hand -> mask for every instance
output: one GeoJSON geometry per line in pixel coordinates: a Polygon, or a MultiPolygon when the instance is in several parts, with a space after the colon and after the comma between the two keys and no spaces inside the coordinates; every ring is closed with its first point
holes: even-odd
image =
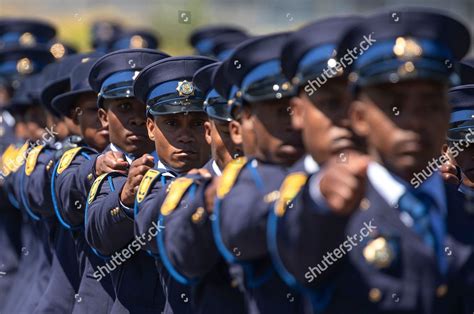
{"type": "Polygon", "coordinates": [[[129,165],[125,158],[124,154],[120,152],[109,151],[105,153],[98,156],[95,163],[96,175],[99,176],[102,174],[107,173],[114,171],[117,171],[121,173],[126,174],[128,170],[129,165]]]}
{"type": "Polygon", "coordinates": [[[336,162],[335,159],[329,161],[326,167],[324,168],[320,182],[320,191],[334,214],[343,215],[347,215],[357,209],[365,193],[365,189],[367,181],[367,168],[370,161],[367,156],[359,155],[351,155],[350,161],[344,163],[336,162]]]}
{"type": "Polygon", "coordinates": [[[186,174],[191,175],[198,175],[205,178],[210,178],[212,177],[210,173],[207,169],[203,168],[198,169],[194,168],[187,172],[189,173],[186,174]]]}
{"type": "Polygon", "coordinates": [[[148,170],[154,167],[154,157],[148,154],[146,154],[141,157],[133,161],[130,167],[128,174],[127,180],[121,192],[120,197],[121,202],[125,205],[130,207],[133,205],[135,198],[139,185],[145,174],[148,170]]]}
{"type": "Polygon", "coordinates": [[[206,210],[208,213],[212,213],[214,204],[214,199],[216,195],[218,177],[212,178],[212,176],[208,170],[203,168],[199,169],[193,169],[188,172],[188,175],[198,175],[204,178],[205,179],[210,179],[210,183],[206,186],[206,189],[204,193],[206,210]]]}
{"type": "Polygon", "coordinates": [[[458,176],[458,170],[452,161],[449,160],[442,164],[442,165],[439,170],[444,181],[450,184],[460,185],[460,179],[458,176]]]}

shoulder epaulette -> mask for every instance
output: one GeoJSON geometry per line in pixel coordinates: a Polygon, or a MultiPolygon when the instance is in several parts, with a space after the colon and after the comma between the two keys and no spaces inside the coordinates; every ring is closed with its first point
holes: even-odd
{"type": "Polygon", "coordinates": [[[240,157],[231,161],[225,168],[222,173],[222,175],[219,181],[219,186],[217,189],[217,197],[222,198],[231,190],[240,172],[247,162],[247,159],[244,157],[240,157]]]}
{"type": "Polygon", "coordinates": [[[284,180],[281,186],[280,191],[279,199],[276,203],[275,210],[275,214],[280,217],[284,215],[289,204],[296,196],[305,184],[308,178],[308,176],[303,172],[297,172],[288,175],[284,180]]]}
{"type": "Polygon", "coordinates": [[[174,211],[181,200],[184,194],[194,181],[190,178],[185,177],[181,177],[170,183],[170,188],[161,208],[161,214],[165,216],[169,215],[174,211]]]}
{"type": "Polygon", "coordinates": [[[149,169],[141,181],[139,187],[136,198],[137,202],[140,203],[143,201],[149,192],[150,188],[152,184],[155,180],[161,173],[161,172],[155,169],[149,169]]]}

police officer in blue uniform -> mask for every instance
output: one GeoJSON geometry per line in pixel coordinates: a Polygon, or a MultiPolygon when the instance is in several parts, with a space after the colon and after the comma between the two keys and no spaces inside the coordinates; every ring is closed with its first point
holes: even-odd
{"type": "Polygon", "coordinates": [[[97,115],[97,95],[90,86],[88,80],[90,70],[97,58],[86,58],[74,68],[70,75],[71,91],[57,96],[53,99],[52,106],[61,115],[70,117],[80,128],[80,135],[83,140],[77,148],[72,148],[64,153],[54,167],[51,183],[51,190],[54,209],[56,215],[64,230],[71,233],[74,239],[78,263],[79,276],[81,280],[75,296],[75,303],[73,313],[86,313],[91,311],[110,312],[115,296],[110,276],[105,276],[101,281],[97,281],[93,275],[98,266],[104,262],[96,255],[85,241],[83,227],[84,212],[87,194],[97,173],[93,171],[98,154],[105,149],[109,142],[107,127],[102,126],[97,115]]]}
{"type": "MultiPolygon", "coordinates": [[[[350,155],[350,150],[363,149],[363,146],[350,128],[348,114],[347,114],[351,99],[350,93],[347,87],[347,77],[341,67],[339,72],[335,71],[331,77],[324,78],[325,83],[318,87],[318,79],[322,76],[335,57],[335,50],[340,39],[347,29],[363,19],[355,16],[343,16],[322,19],[305,26],[290,35],[281,51],[282,71],[295,88],[295,96],[290,99],[292,124],[295,129],[300,130],[307,154],[292,166],[280,189],[276,202],[279,209],[289,201],[289,195],[298,193],[301,187],[305,184],[308,177],[317,171],[334,156],[338,157],[338,162],[346,162],[350,155]],[[313,84],[318,90],[312,89],[313,84]]],[[[301,290],[306,294],[317,304],[317,295],[306,289],[296,281],[294,277],[286,271],[275,251],[276,213],[272,210],[269,215],[267,233],[269,249],[276,269],[281,277],[288,285],[301,290]]],[[[325,229],[326,235],[325,240],[328,246],[339,244],[339,237],[330,235],[329,231],[325,229]]],[[[303,218],[300,223],[305,223],[303,218]]]]}
{"type": "Polygon", "coordinates": [[[319,298],[317,309],[322,313],[460,313],[459,275],[471,254],[470,250],[453,240],[446,231],[444,220],[446,214],[462,204],[455,202],[453,196],[456,191],[444,184],[437,171],[428,175],[423,182],[416,181],[419,176],[432,158],[436,158],[448,125],[447,90],[450,78],[456,79],[453,69],[445,64],[445,60],[460,60],[469,48],[469,33],[465,26],[441,12],[413,8],[397,10],[403,18],[395,23],[389,11],[374,14],[350,29],[344,36],[337,50],[339,63],[350,50],[353,54],[349,77],[356,100],[351,103],[350,119],[354,132],[366,139],[370,157],[351,154],[347,163],[328,162],[320,172],[299,184],[299,188],[281,196],[287,201],[274,208],[278,217],[274,253],[279,255],[280,265],[301,284],[312,289],[319,298]],[[328,232],[330,238],[341,240],[336,246],[328,245],[328,232]],[[457,252],[456,256],[446,253],[446,246],[457,252]],[[400,111],[394,115],[393,107],[395,103],[400,111]],[[367,44],[359,45],[364,38],[367,44]]]}
{"type": "Polygon", "coordinates": [[[224,77],[214,74],[223,63],[213,63],[198,70],[193,78],[193,82],[196,86],[206,97],[204,108],[209,117],[209,121],[205,122],[206,139],[211,147],[212,157],[202,169],[208,170],[199,176],[199,172],[187,175],[184,180],[192,180],[191,185],[182,187],[171,185],[161,210],[168,211],[168,204],[174,200],[176,208],[170,213],[159,218],[164,228],[157,234],[160,257],[175,280],[183,284],[191,286],[191,300],[193,304],[193,313],[220,313],[224,311],[231,313],[245,313],[245,305],[243,295],[230,275],[229,268],[225,261],[220,255],[214,243],[208,211],[212,210],[212,206],[206,205],[206,189],[213,189],[210,179],[221,175],[221,170],[233,159],[240,155],[241,149],[230,140],[229,124],[232,120],[227,99],[222,96],[212,87],[218,83],[224,85],[224,77]]]}
{"type": "Polygon", "coordinates": [[[300,134],[291,127],[291,120],[288,110],[290,97],[293,92],[290,84],[281,72],[280,51],[288,37],[288,32],[263,36],[248,40],[239,45],[227,61],[226,75],[239,90],[234,89],[230,93],[235,98],[242,98],[241,103],[234,101],[231,113],[241,124],[241,131],[232,137],[241,138],[246,159],[236,159],[225,168],[217,189],[217,198],[214,208],[213,232],[218,249],[225,259],[240,271],[235,276],[245,293],[248,313],[286,312],[299,313],[305,312],[305,300],[279,278],[272,266],[266,243],[266,221],[271,203],[289,167],[297,161],[303,154],[300,134]]]}
{"type": "MultiPolygon", "coordinates": [[[[20,175],[20,184],[18,188],[23,206],[38,230],[43,236],[41,245],[45,250],[46,259],[39,259],[35,265],[39,267],[33,284],[38,286],[30,291],[38,291],[42,299],[29,298],[39,303],[35,307],[35,311],[40,312],[71,312],[80,280],[74,243],[70,234],[61,228],[54,214],[53,205],[49,186],[54,163],[70,145],[75,145],[79,139],[76,134],[74,139],[62,137],[60,133],[55,131],[53,126],[46,126],[45,130],[50,129],[51,134],[47,138],[43,135],[41,141],[31,142],[26,158],[24,170],[20,175]],[[44,286],[41,278],[45,278],[46,286],[44,286]]],[[[49,101],[57,93],[61,91],[56,85],[63,85],[66,89],[69,84],[68,79],[62,74],[86,57],[82,55],[70,55],[61,60],[57,67],[57,71],[52,79],[41,92],[43,103],[49,112],[50,117],[58,112],[52,110],[49,101]]],[[[74,130],[69,130],[73,134],[74,130]]]]}
{"type": "Polygon", "coordinates": [[[127,174],[135,180],[139,180],[140,173],[153,166],[154,159],[150,154],[154,150],[152,141],[148,138],[146,126],[145,105],[138,101],[133,90],[133,83],[139,72],[149,64],[168,57],[165,53],[149,49],[127,49],[109,53],[96,61],[89,74],[89,82],[94,91],[98,93],[99,117],[103,125],[108,125],[110,143],[103,158],[113,157],[116,171],[101,174],[91,186],[84,214],[85,234],[87,242],[101,256],[106,257],[99,269],[94,272],[94,277],[99,281],[110,272],[116,296],[112,312],[129,312],[150,313],[163,310],[164,305],[163,292],[159,283],[159,277],[155,269],[153,259],[148,256],[145,251],[139,250],[141,243],[134,239],[133,201],[139,181],[133,187],[127,179],[127,174]]]}
{"type": "MultiPolygon", "coordinates": [[[[21,170],[17,170],[25,160],[20,157],[17,161],[14,155],[12,159],[2,161],[13,171],[3,172],[6,177],[3,188],[9,198],[3,202],[2,215],[4,215],[0,232],[6,232],[5,236],[0,236],[3,242],[1,247],[5,247],[0,258],[4,274],[2,280],[2,310],[9,311],[28,302],[18,302],[18,296],[25,295],[32,290],[25,290],[26,281],[36,268],[32,261],[38,257],[40,247],[36,245],[34,230],[27,222],[26,215],[20,228],[18,212],[9,214],[12,209],[8,203],[20,209],[21,203],[18,186],[21,170]],[[23,251],[19,265],[18,258],[23,251]],[[18,246],[21,240],[21,246],[15,248],[11,245],[18,246]],[[17,276],[14,275],[17,268],[17,276]]],[[[27,94],[32,86],[30,79],[28,84],[21,84],[22,80],[31,75],[40,71],[45,65],[54,60],[46,43],[55,36],[55,29],[49,24],[42,21],[30,19],[0,19],[0,40],[1,44],[0,55],[1,68],[0,73],[5,90],[23,95],[23,97],[16,96],[15,103],[11,108],[17,109],[22,102],[23,108],[31,108],[34,103],[27,94]],[[22,88],[21,93],[17,88],[22,88]]],[[[2,116],[0,129],[3,151],[8,144],[14,144],[20,139],[15,139],[12,129],[13,125],[13,117],[2,108],[2,116]]],[[[16,128],[16,134],[22,136],[27,134],[20,134],[21,128],[16,128]]]]}
{"type": "Polygon", "coordinates": [[[210,158],[210,147],[206,142],[204,125],[207,121],[207,116],[202,108],[205,97],[202,91],[196,88],[192,81],[194,73],[204,66],[214,63],[214,59],[198,56],[185,56],[165,59],[151,65],[142,71],[136,81],[134,87],[135,93],[140,100],[147,105],[147,123],[149,135],[155,142],[155,148],[158,154],[159,162],[156,168],[148,171],[140,184],[135,202],[135,236],[150,235],[150,231],[155,228],[155,232],[148,237],[143,248],[156,258],[156,266],[160,275],[166,299],[164,313],[193,313],[192,306],[193,302],[189,287],[178,281],[169,273],[173,271],[167,260],[159,257],[156,239],[156,235],[162,233],[163,223],[158,218],[162,202],[170,185],[166,186],[168,182],[173,181],[173,186],[182,186],[181,178],[174,180],[178,176],[182,176],[192,169],[202,167],[210,158]]]}
{"type": "MultiPolygon", "coordinates": [[[[455,172],[447,171],[442,171],[446,182],[453,183],[458,187],[459,196],[452,201],[464,205],[458,207],[454,210],[448,211],[447,216],[447,230],[454,238],[460,242],[474,247],[474,238],[471,231],[474,225],[473,194],[474,196],[472,178],[471,167],[473,151],[472,140],[472,133],[474,133],[473,120],[474,108],[473,104],[474,98],[474,85],[468,83],[474,83],[473,76],[462,76],[467,71],[465,67],[461,72],[461,80],[463,84],[450,89],[448,95],[452,111],[450,121],[450,127],[447,133],[447,144],[443,146],[443,152],[450,159],[443,166],[451,166],[455,172]],[[454,177],[454,182],[450,179],[454,177]]],[[[460,277],[467,279],[463,288],[465,303],[463,309],[464,313],[469,313],[473,311],[474,307],[474,283],[472,274],[474,271],[474,264],[471,263],[466,270],[466,274],[460,277]]],[[[472,67],[468,68],[472,71],[472,67]]]]}

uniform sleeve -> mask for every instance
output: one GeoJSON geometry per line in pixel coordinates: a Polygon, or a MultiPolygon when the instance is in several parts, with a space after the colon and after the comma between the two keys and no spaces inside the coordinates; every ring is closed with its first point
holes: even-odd
{"type": "Polygon", "coordinates": [[[169,215],[164,219],[163,240],[163,247],[160,251],[160,256],[168,258],[175,269],[183,275],[189,278],[201,277],[208,273],[218,262],[220,256],[213,238],[211,222],[205,208],[204,192],[207,184],[204,180],[200,180],[186,192],[177,208],[169,215]]]}
{"type": "Polygon", "coordinates": [[[39,218],[46,218],[54,216],[54,211],[50,189],[51,176],[54,164],[54,150],[43,150],[39,155],[33,171],[28,175],[26,174],[24,169],[22,169],[21,177],[22,184],[21,195],[23,204],[31,216],[37,220],[35,216],[39,218]]]}
{"type": "MultiPolygon", "coordinates": [[[[302,189],[293,200],[288,204],[285,212],[282,217],[276,217],[273,211],[269,218],[269,224],[268,237],[270,253],[281,273],[283,267],[283,273],[291,274],[300,284],[305,284],[311,286],[316,283],[309,282],[305,276],[308,272],[310,266],[318,265],[326,252],[331,251],[345,241],[345,230],[349,218],[336,216],[322,209],[316,208],[316,203],[312,200],[309,189],[310,189],[312,180],[308,180],[302,189]]],[[[342,263],[339,263],[325,272],[317,280],[318,284],[324,281],[337,271],[342,263]]]]}
{"type": "Polygon", "coordinates": [[[146,240],[143,249],[144,249],[156,257],[158,257],[158,250],[156,238],[157,233],[162,231],[162,227],[158,225],[158,219],[161,206],[166,196],[166,187],[164,181],[160,179],[155,181],[151,190],[141,203],[135,203],[135,215],[134,219],[135,223],[135,237],[144,237],[146,240]]]}
{"type": "Polygon", "coordinates": [[[86,206],[87,196],[92,184],[96,178],[95,171],[95,162],[98,154],[86,155],[78,154],[71,163],[61,174],[57,174],[57,166],[55,169],[52,187],[53,199],[56,214],[61,223],[67,228],[72,228],[81,227],[84,222],[84,211],[86,206]]]}
{"type": "Polygon", "coordinates": [[[20,189],[20,176],[24,171],[24,166],[22,166],[15,172],[13,172],[9,174],[6,178],[3,186],[4,190],[7,195],[8,199],[13,206],[18,209],[22,209],[24,208],[21,200],[20,189]]]}
{"type": "Polygon", "coordinates": [[[273,191],[278,191],[279,186],[284,178],[284,174],[275,169],[259,168],[258,173],[248,167],[242,170],[236,182],[229,193],[222,199],[215,203],[215,210],[216,219],[214,222],[214,234],[218,248],[221,253],[228,261],[239,260],[243,261],[256,259],[264,257],[268,253],[266,237],[267,218],[271,205],[264,197],[273,191]]]}
{"type": "Polygon", "coordinates": [[[133,225],[134,227],[133,219],[120,205],[120,194],[127,177],[122,175],[118,176],[110,174],[103,178],[93,201],[87,204],[85,215],[85,233],[87,242],[101,254],[108,256],[121,249],[131,242],[134,238],[133,225]]]}

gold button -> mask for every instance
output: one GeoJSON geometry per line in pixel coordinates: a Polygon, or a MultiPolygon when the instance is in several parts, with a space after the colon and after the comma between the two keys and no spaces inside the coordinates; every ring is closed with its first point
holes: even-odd
{"type": "Polygon", "coordinates": [[[89,173],[87,177],[88,180],[92,180],[93,178],[93,174],[91,173],[89,173]]]}
{"type": "Polygon", "coordinates": [[[369,209],[371,204],[369,200],[367,198],[363,198],[360,203],[360,208],[363,210],[367,210],[369,209]]]}
{"type": "Polygon", "coordinates": [[[199,207],[196,211],[192,216],[192,222],[195,223],[199,223],[203,219],[205,211],[203,207],[199,207]]]}
{"type": "Polygon", "coordinates": [[[47,171],[49,171],[53,164],[53,160],[50,160],[47,165],[46,168],[47,171]]]}
{"type": "Polygon", "coordinates": [[[374,302],[379,302],[382,296],[381,291],[377,288],[372,288],[369,292],[369,297],[370,301],[376,303],[374,302]]]}
{"type": "Polygon", "coordinates": [[[436,293],[437,297],[441,298],[441,297],[445,296],[448,290],[448,288],[446,284],[441,284],[443,285],[438,286],[436,290],[436,293]]]}

